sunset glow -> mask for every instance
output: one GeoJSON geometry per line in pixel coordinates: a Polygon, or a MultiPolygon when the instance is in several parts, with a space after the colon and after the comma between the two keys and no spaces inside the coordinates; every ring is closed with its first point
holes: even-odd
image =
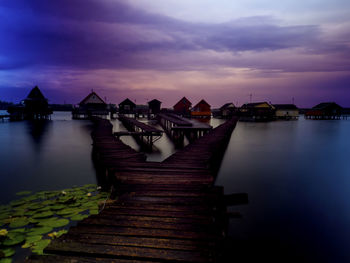
{"type": "Polygon", "coordinates": [[[17,102],[25,97],[31,88],[37,84],[51,103],[77,103],[93,89],[110,103],[118,103],[128,97],[140,104],[154,98],[161,100],[163,107],[172,107],[180,97],[186,96],[195,103],[204,97],[214,108],[230,101],[240,105],[248,101],[251,93],[254,101],[270,101],[274,103],[291,103],[293,98],[298,107],[310,107],[322,101],[334,101],[345,107],[350,107],[350,17],[348,13],[350,2],[345,0],[295,1],[238,1],[133,0],[125,1],[119,0],[5,0],[0,2],[0,14],[2,18],[0,27],[0,100],[17,102]]]}

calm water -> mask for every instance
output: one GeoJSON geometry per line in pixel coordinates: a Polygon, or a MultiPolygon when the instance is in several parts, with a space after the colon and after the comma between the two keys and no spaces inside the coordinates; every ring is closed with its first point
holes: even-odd
{"type": "MultiPolygon", "coordinates": [[[[350,121],[314,121],[301,119],[297,121],[258,123],[239,123],[233,133],[218,175],[216,184],[225,186],[225,193],[245,192],[249,194],[250,204],[243,206],[230,207],[230,211],[240,211],[244,218],[230,220],[229,234],[232,240],[232,248],[233,258],[241,259],[237,262],[250,262],[252,257],[267,258],[271,262],[350,262],[350,253],[348,249],[350,244],[350,139],[350,121]]],[[[91,159],[91,123],[87,121],[72,121],[69,113],[56,112],[53,116],[53,121],[41,126],[34,125],[30,122],[0,122],[0,184],[3,188],[0,192],[0,203],[4,203],[14,198],[16,192],[23,190],[52,190],[90,183],[96,183],[95,171],[91,159]]],[[[155,145],[155,153],[147,153],[148,160],[160,162],[177,150],[167,137],[163,136],[155,145]]],[[[123,141],[136,149],[140,148],[131,137],[122,137],[123,141]]],[[[125,130],[118,120],[112,120],[115,131],[125,130]]],[[[222,120],[212,119],[211,123],[214,127],[220,124],[222,120]]]]}
{"type": "Polygon", "coordinates": [[[350,262],[350,139],[350,121],[314,121],[301,118],[299,121],[260,123],[246,123],[240,122],[233,133],[217,179],[217,185],[224,185],[226,193],[245,192],[249,194],[250,205],[230,208],[234,211],[239,211],[244,215],[243,219],[231,219],[230,234],[240,244],[236,247],[242,258],[248,259],[257,255],[275,262],[284,262],[288,259],[292,262],[350,262]]]}
{"type": "Polygon", "coordinates": [[[24,190],[53,190],[91,183],[96,183],[95,171],[91,159],[91,140],[90,133],[92,127],[90,121],[71,121],[71,113],[61,112],[56,112],[52,117],[53,120],[43,124],[35,124],[29,121],[15,122],[0,122],[0,184],[2,188],[0,192],[0,203],[5,203],[14,198],[16,192],[24,190]]]}

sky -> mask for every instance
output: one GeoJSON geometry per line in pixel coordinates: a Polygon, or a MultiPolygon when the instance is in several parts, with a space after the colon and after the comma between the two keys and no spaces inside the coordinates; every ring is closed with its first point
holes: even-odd
{"type": "Polygon", "coordinates": [[[250,101],[267,101],[273,103],[294,103],[300,107],[310,107],[321,102],[334,101],[345,107],[350,107],[350,0],[287,0],[281,1],[261,0],[68,0],[0,0],[0,100],[17,102],[26,97],[32,87],[38,85],[50,103],[79,103],[92,89],[110,103],[119,103],[127,97],[141,105],[154,98],[161,100],[163,107],[171,107],[185,95],[194,104],[203,98],[214,107],[219,107],[225,103],[232,102],[239,106],[250,101]]]}

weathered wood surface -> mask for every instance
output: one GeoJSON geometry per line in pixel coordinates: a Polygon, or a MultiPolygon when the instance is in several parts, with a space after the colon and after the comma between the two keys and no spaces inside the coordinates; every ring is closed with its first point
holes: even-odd
{"type": "Polygon", "coordinates": [[[94,150],[94,157],[99,164],[103,166],[116,190],[117,200],[113,202],[108,202],[103,210],[98,214],[82,220],[65,235],[51,243],[44,251],[50,255],[30,257],[29,262],[119,262],[123,263],[156,262],[220,262],[220,250],[226,229],[228,220],[225,203],[234,200],[232,196],[228,199],[223,196],[223,187],[213,187],[215,175],[213,167],[218,164],[219,153],[224,151],[235,125],[236,121],[232,120],[215,129],[192,144],[160,163],[146,162],[143,156],[113,137],[110,122],[103,120],[95,120],[96,128],[92,134],[94,150]]]}

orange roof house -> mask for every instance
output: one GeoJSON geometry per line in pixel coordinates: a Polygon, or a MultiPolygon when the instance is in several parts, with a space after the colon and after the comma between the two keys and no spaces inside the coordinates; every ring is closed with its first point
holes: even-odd
{"type": "Polygon", "coordinates": [[[185,97],[182,98],[182,99],[175,104],[173,108],[174,108],[174,112],[181,115],[190,115],[191,113],[191,107],[192,103],[185,97]]]}
{"type": "Polygon", "coordinates": [[[203,116],[207,117],[211,116],[211,106],[203,99],[193,107],[191,112],[191,116],[194,117],[199,116],[203,116]]]}

